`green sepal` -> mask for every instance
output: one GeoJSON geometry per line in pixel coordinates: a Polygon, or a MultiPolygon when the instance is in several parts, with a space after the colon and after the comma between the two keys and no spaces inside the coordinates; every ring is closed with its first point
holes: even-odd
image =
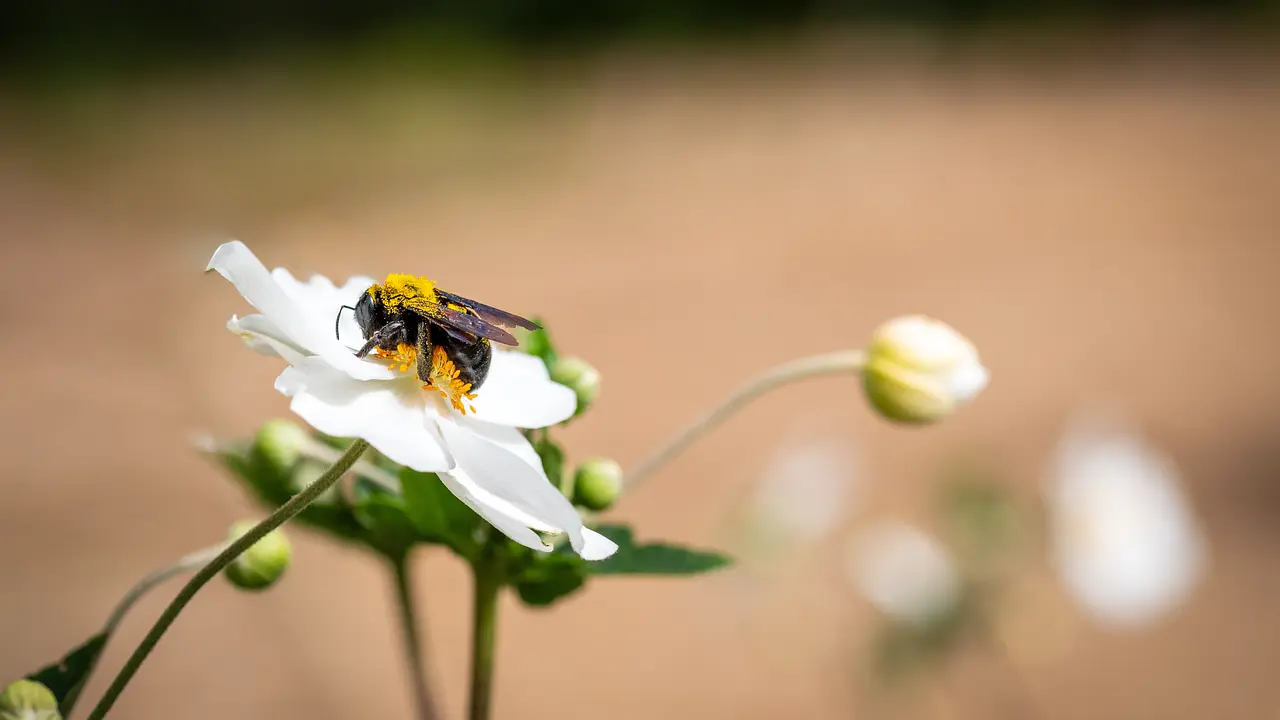
{"type": "Polygon", "coordinates": [[[561,446],[551,439],[548,432],[541,431],[534,434],[536,438],[532,444],[542,463],[543,468],[550,482],[568,497],[572,497],[572,487],[566,488],[565,483],[571,483],[573,479],[572,474],[565,474],[565,455],[561,446]]]}
{"type": "Polygon", "coordinates": [[[587,563],[575,554],[559,552],[549,553],[530,552],[529,557],[522,570],[512,583],[520,599],[527,605],[538,607],[548,606],[576,592],[584,586],[588,575],[586,567],[587,563]]]}

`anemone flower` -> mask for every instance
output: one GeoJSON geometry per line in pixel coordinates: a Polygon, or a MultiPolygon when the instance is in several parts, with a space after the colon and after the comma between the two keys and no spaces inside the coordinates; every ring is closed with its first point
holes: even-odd
{"type": "Polygon", "coordinates": [[[1077,602],[1097,619],[1110,625],[1129,626],[1149,624],[1183,602],[1202,575],[1207,561],[1206,545],[1192,510],[1180,486],[1177,469],[1170,459],[1114,418],[1094,414],[1077,420],[1062,440],[1048,474],[1046,491],[1051,524],[1052,558],[1061,579],[1077,602]]]}
{"type": "Polygon", "coordinates": [[[338,437],[362,438],[391,460],[418,471],[435,473],[458,498],[512,540],[539,551],[552,549],[536,531],[567,534],[573,549],[588,561],[606,558],[617,549],[607,538],[585,527],[575,508],[548,480],[536,453],[519,429],[544,428],[571,417],[577,405],[573,391],[552,381],[539,358],[495,348],[487,380],[473,393],[456,382],[457,370],[443,351],[433,357],[430,383],[425,387],[406,351],[357,359],[355,352],[365,341],[350,312],[339,318],[339,309],[356,301],[375,281],[367,277],[352,277],[340,287],[319,274],[302,283],[282,267],[270,272],[239,240],[220,245],[207,266],[225,277],[260,314],[231,318],[227,326],[257,352],[282,357],[290,364],[275,381],[276,390],[291,398],[291,409],[319,431],[338,437]]]}

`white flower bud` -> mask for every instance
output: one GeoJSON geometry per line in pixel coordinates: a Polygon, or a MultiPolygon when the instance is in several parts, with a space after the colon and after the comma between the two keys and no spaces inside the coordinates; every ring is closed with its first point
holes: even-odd
{"type": "Polygon", "coordinates": [[[57,705],[57,700],[51,691],[41,683],[32,680],[25,679],[12,682],[0,696],[0,720],[61,720],[57,705]]]}
{"type": "Polygon", "coordinates": [[[623,474],[621,467],[613,460],[606,458],[592,458],[585,461],[577,468],[574,479],[574,502],[593,511],[605,510],[615,502],[621,493],[623,474]]]}
{"type": "MultiPolygon", "coordinates": [[[[244,552],[225,568],[224,574],[233,585],[246,590],[262,590],[275,583],[287,569],[291,558],[291,545],[281,530],[277,529],[268,534],[244,552]]],[[[241,521],[234,524],[229,531],[229,539],[235,541],[257,525],[255,521],[241,521]]]]}
{"type": "Polygon", "coordinates": [[[575,414],[580,414],[586,410],[599,393],[601,380],[599,372],[591,365],[581,358],[573,357],[556,358],[550,369],[550,376],[553,381],[571,388],[577,397],[577,409],[575,414]]]}
{"type": "Polygon", "coordinates": [[[937,421],[951,414],[961,404],[976,396],[987,384],[988,375],[973,344],[946,323],[919,315],[895,318],[880,326],[873,335],[863,371],[864,389],[871,404],[887,419],[907,423],[925,423],[937,421]]]}

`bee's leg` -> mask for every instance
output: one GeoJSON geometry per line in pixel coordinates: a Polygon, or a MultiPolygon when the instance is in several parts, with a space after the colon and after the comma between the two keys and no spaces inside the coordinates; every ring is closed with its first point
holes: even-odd
{"type": "Polygon", "coordinates": [[[362,358],[368,355],[376,348],[387,344],[398,345],[405,338],[405,328],[403,320],[395,320],[388,323],[373,333],[362,348],[356,352],[356,358],[362,358]]]}
{"type": "Polygon", "coordinates": [[[416,361],[418,377],[425,383],[429,383],[433,364],[434,345],[431,339],[431,324],[425,320],[419,320],[416,361]]]}

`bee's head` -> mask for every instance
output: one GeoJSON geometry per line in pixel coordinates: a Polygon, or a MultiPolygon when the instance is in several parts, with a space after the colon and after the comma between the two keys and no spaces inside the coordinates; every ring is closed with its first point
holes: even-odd
{"type": "Polygon", "coordinates": [[[365,338],[369,337],[386,323],[385,313],[375,300],[371,292],[364,292],[354,308],[355,320],[365,338]]]}

